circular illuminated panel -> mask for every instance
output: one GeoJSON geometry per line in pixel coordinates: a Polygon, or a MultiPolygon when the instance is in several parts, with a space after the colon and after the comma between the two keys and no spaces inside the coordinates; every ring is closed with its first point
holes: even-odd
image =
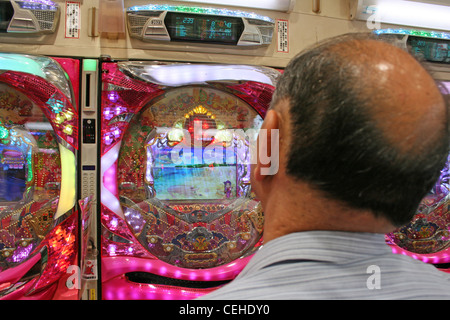
{"type": "Polygon", "coordinates": [[[450,190],[449,171],[450,155],[445,166],[441,171],[441,175],[429,194],[423,199],[412,221],[406,225],[397,229],[393,232],[386,235],[387,242],[415,254],[425,254],[434,263],[440,263],[449,260],[449,254],[444,254],[450,247],[450,190]]]}
{"type": "Polygon", "coordinates": [[[255,199],[250,186],[250,171],[251,155],[258,130],[263,120],[253,108],[235,96],[217,89],[201,86],[186,86],[167,91],[163,96],[151,101],[131,120],[122,142],[118,160],[118,177],[119,195],[125,218],[130,228],[142,245],[151,253],[163,261],[177,266],[189,268],[209,268],[227,263],[252,252],[262,235],[262,214],[259,202],[255,199]]]}
{"type": "Polygon", "coordinates": [[[52,127],[41,109],[22,93],[5,84],[0,83],[0,242],[0,271],[4,270],[15,263],[19,263],[28,257],[29,253],[35,248],[50,230],[52,221],[58,205],[61,181],[61,162],[57,139],[52,127]]]}

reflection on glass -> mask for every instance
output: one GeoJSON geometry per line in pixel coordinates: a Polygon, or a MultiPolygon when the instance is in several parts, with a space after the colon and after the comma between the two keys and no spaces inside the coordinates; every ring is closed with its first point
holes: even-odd
{"type": "Polygon", "coordinates": [[[250,182],[250,161],[255,139],[263,120],[253,108],[235,96],[223,91],[201,86],[189,86],[169,90],[162,96],[149,102],[131,121],[124,135],[119,154],[117,171],[120,202],[127,222],[141,244],[161,260],[177,266],[193,268],[209,268],[230,262],[251,252],[261,237],[262,229],[262,214],[259,203],[251,191],[250,182]]]}
{"type": "Polygon", "coordinates": [[[59,192],[61,181],[61,170],[59,150],[56,136],[41,109],[23,94],[5,84],[0,84],[0,272],[13,264],[23,261],[45,236],[50,230],[51,223],[58,204],[59,192]]]}

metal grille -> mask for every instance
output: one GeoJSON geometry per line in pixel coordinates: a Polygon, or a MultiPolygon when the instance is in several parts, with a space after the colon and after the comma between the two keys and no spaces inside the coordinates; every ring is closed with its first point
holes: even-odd
{"type": "Polygon", "coordinates": [[[50,30],[53,28],[53,24],[55,17],[55,11],[34,10],[31,10],[33,14],[37,19],[41,30],[50,30]]]}
{"type": "Polygon", "coordinates": [[[130,30],[131,33],[137,35],[141,35],[142,33],[143,28],[149,18],[150,17],[135,15],[129,14],[128,17],[129,24],[130,30]]]}

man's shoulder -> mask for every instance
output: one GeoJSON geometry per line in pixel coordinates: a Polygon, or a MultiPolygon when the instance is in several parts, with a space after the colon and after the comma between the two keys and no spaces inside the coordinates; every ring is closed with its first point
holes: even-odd
{"type": "Polygon", "coordinates": [[[283,263],[276,264],[239,278],[220,289],[202,298],[204,299],[237,300],[256,299],[273,299],[277,300],[296,299],[450,299],[450,274],[439,270],[432,265],[408,257],[391,254],[374,257],[366,260],[352,261],[345,264],[332,264],[328,262],[312,261],[292,261],[288,260],[283,263]]]}

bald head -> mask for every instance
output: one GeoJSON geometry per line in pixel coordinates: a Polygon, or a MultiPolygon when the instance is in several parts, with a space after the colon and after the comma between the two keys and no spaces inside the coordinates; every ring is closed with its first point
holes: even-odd
{"type": "Polygon", "coordinates": [[[282,113],[288,112],[290,137],[286,172],[294,178],[308,183],[328,196],[341,201],[352,207],[371,211],[376,215],[384,216],[397,226],[410,220],[420,201],[431,188],[445,162],[449,144],[448,125],[448,110],[435,82],[425,69],[408,53],[389,44],[364,35],[347,35],[323,43],[297,56],[290,62],[278,84],[272,106],[282,113]]]}
{"type": "Polygon", "coordinates": [[[348,62],[353,64],[354,77],[355,85],[360,87],[360,94],[370,99],[370,107],[368,111],[389,143],[399,148],[403,152],[419,153],[428,144],[439,138],[439,132],[445,129],[446,121],[446,107],[442,96],[434,80],[418,61],[405,51],[382,41],[356,39],[336,44],[329,49],[348,62]]]}

